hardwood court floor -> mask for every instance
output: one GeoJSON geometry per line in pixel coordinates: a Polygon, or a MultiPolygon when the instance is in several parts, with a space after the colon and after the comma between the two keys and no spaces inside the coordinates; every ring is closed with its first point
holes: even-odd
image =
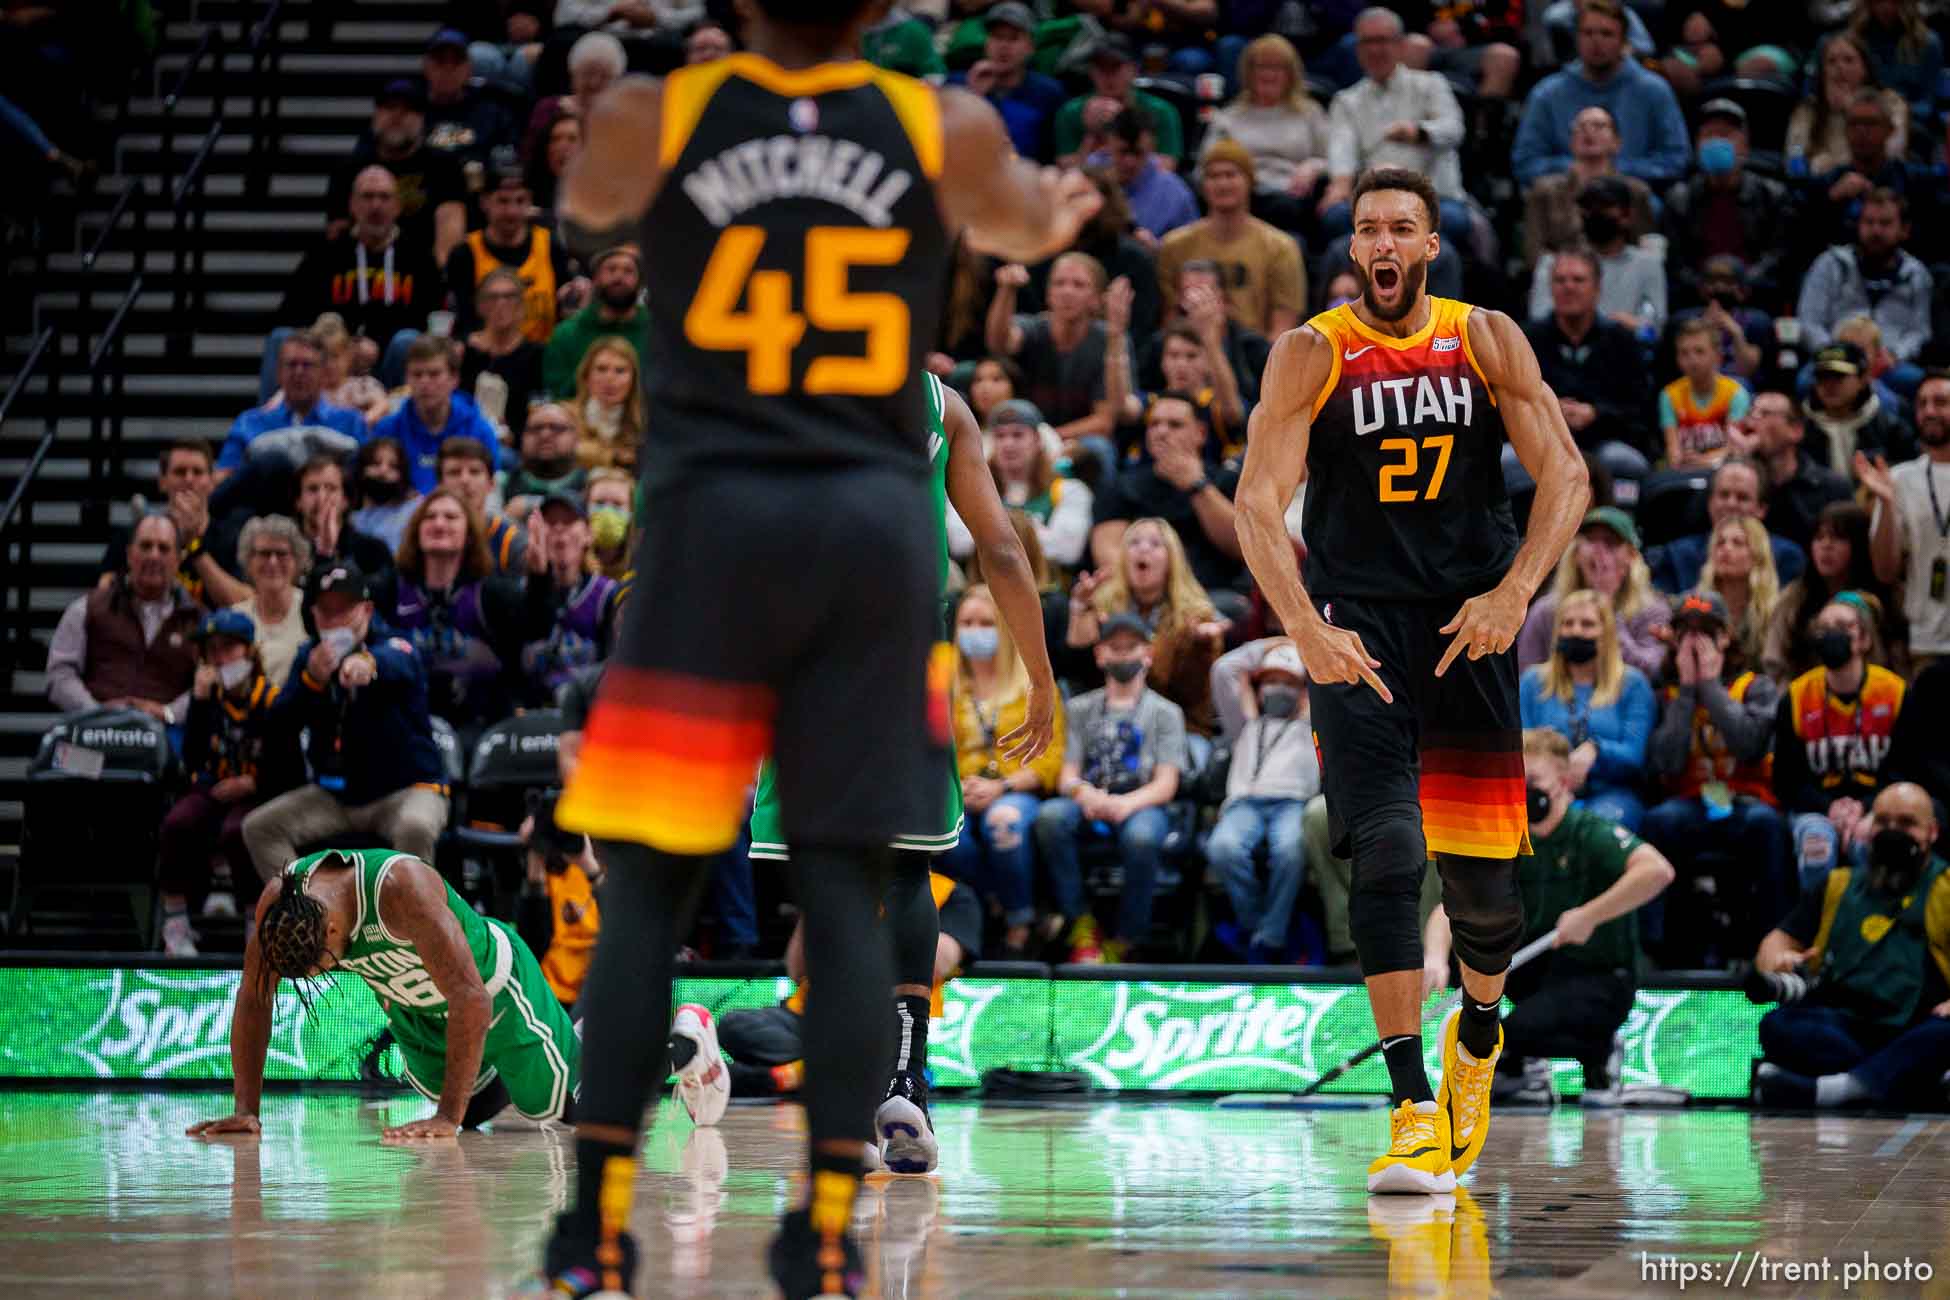
{"type": "MultiPolygon", "coordinates": [[[[936,1109],[945,1173],[937,1179],[877,1180],[863,1197],[858,1225],[875,1275],[868,1295],[913,1297],[1590,1296],[1678,1294],[1678,1274],[1659,1275],[1663,1257],[1716,1270],[1686,1294],[1950,1296],[1950,1119],[1753,1116],[1740,1112],[1499,1112],[1485,1159],[1455,1198],[1366,1198],[1359,1178],[1385,1127],[1379,1109],[1257,1110],[1159,1103],[1023,1109],[946,1102],[936,1109]],[[1936,1280],[1842,1284],[1843,1266],[1926,1262],[1936,1280]],[[1827,1258],[1830,1280],[1787,1282],[1773,1268],[1827,1258]],[[1759,1251],[1758,1270],[1725,1286],[1720,1273],[1737,1254],[1743,1271],[1759,1251]]],[[[535,1262],[538,1242],[572,1184],[569,1145],[561,1134],[500,1133],[404,1150],[380,1145],[378,1127],[423,1113],[424,1103],[321,1092],[269,1096],[262,1139],[188,1140],[185,1125],[227,1110],[228,1095],[0,1091],[0,1293],[10,1297],[501,1297],[535,1262]]],[[[648,1149],[633,1222],[648,1261],[638,1289],[646,1297],[769,1297],[758,1259],[777,1215],[794,1195],[803,1124],[797,1107],[734,1107],[718,1130],[695,1130],[668,1104],[648,1149]]]]}

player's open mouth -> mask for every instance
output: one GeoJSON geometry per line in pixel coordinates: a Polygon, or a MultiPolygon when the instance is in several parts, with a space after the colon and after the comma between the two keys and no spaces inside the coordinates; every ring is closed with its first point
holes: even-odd
{"type": "Polygon", "coordinates": [[[1400,270],[1392,264],[1378,264],[1371,270],[1371,278],[1376,291],[1391,295],[1400,284],[1400,270]]]}

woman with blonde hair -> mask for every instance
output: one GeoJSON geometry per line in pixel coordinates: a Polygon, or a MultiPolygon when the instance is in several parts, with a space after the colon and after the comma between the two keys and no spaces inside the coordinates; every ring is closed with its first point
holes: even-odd
{"type": "Polygon", "coordinates": [[[1076,650],[1096,645],[1103,620],[1113,613],[1134,613],[1152,629],[1153,660],[1148,679],[1150,687],[1183,709],[1188,729],[1209,736],[1215,731],[1216,719],[1210,692],[1210,668],[1223,648],[1228,624],[1219,618],[1212,600],[1192,572],[1179,535],[1166,520],[1150,517],[1134,520],[1122,535],[1119,566],[1107,575],[1085,572],[1073,587],[1066,645],[1076,650]]]}
{"type": "Polygon", "coordinates": [[[1284,36],[1268,33],[1246,44],[1238,63],[1239,96],[1215,112],[1201,144],[1200,163],[1220,139],[1232,139],[1245,148],[1254,161],[1253,213],[1288,231],[1309,226],[1318,189],[1326,176],[1330,128],[1327,112],[1307,92],[1304,66],[1297,50],[1284,36]]]}
{"type": "Polygon", "coordinates": [[[1852,156],[1847,137],[1848,108],[1860,90],[1875,90],[1892,126],[1886,149],[1888,158],[1901,159],[1908,150],[1909,108],[1902,95],[1884,87],[1877,74],[1873,55],[1863,39],[1849,30],[1831,34],[1822,45],[1812,93],[1790,114],[1784,150],[1791,166],[1797,160],[1805,162],[1807,174],[1816,177],[1849,162],[1852,156]]]}
{"type": "Polygon", "coordinates": [[[592,344],[576,369],[576,391],[570,408],[579,425],[577,459],[584,468],[613,467],[633,472],[637,466],[639,448],[647,427],[639,357],[633,343],[617,334],[601,337],[592,344]]]}
{"type": "Polygon", "coordinates": [[[1712,530],[1707,561],[1701,572],[1697,591],[1716,591],[1726,604],[1732,641],[1728,654],[1743,668],[1760,667],[1767,628],[1780,594],[1779,581],[1767,533],[1759,521],[1745,515],[1725,519],[1712,530]]]}
{"type": "Polygon", "coordinates": [[[238,543],[238,562],[250,585],[251,596],[229,607],[250,617],[255,629],[255,645],[271,683],[280,686],[287,680],[299,646],[309,637],[302,618],[302,580],[312,567],[313,547],[297,523],[283,516],[269,515],[252,518],[242,529],[238,543]]]}
{"type": "Polygon", "coordinates": [[[1641,554],[1639,532],[1630,516],[1615,507],[1599,507],[1588,512],[1575,542],[1559,563],[1552,587],[1533,604],[1515,644],[1520,670],[1542,663],[1550,656],[1555,637],[1556,611],[1560,602],[1574,590],[1595,590],[1609,600],[1623,661],[1653,680],[1660,674],[1666,652],[1664,632],[1670,621],[1669,607],[1654,589],[1648,567],[1641,554]]]}
{"type": "Polygon", "coordinates": [[[946,872],[999,902],[1006,928],[1002,957],[1009,960],[1025,957],[1035,911],[1033,891],[1034,859],[1032,828],[1042,800],[1054,793],[1064,755],[1064,713],[1059,702],[1052,742],[1040,757],[1028,764],[1004,755],[997,740],[1024,724],[1030,679],[988,587],[979,583],[964,590],[955,618],[957,685],[954,702],[955,741],[965,815],[961,839],[945,858],[946,872]]]}
{"type": "Polygon", "coordinates": [[[1645,773],[1647,745],[1656,720],[1656,701],[1647,675],[1623,661],[1611,597],[1589,589],[1578,589],[1558,600],[1553,623],[1553,648],[1547,659],[1523,672],[1519,689],[1523,727],[1544,727],[1563,734],[1571,746],[1569,783],[1581,806],[1628,829],[1637,830],[1645,809],[1637,789],[1645,773]]]}

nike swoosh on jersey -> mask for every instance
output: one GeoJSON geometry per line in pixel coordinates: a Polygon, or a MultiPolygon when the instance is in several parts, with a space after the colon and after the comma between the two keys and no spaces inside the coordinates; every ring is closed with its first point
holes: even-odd
{"type": "Polygon", "coordinates": [[[1353,351],[1344,351],[1344,360],[1349,361],[1356,359],[1364,354],[1368,351],[1373,350],[1376,345],[1369,345],[1361,349],[1353,351]]]}

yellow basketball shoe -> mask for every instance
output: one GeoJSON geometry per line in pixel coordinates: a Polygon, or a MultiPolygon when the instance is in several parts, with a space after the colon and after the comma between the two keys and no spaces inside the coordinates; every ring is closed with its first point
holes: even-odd
{"type": "Polygon", "coordinates": [[[1453,1267],[1455,1194],[1440,1193],[1426,1196],[1371,1196],[1366,1204],[1371,1236],[1388,1247],[1387,1292],[1390,1297],[1447,1297],[1453,1267]]]}
{"type": "Polygon", "coordinates": [[[1478,1061],[1459,1045],[1458,1035],[1461,1013],[1460,1006],[1446,1017],[1440,1031],[1442,1078],[1436,1093],[1436,1105],[1443,1110],[1451,1133],[1450,1162],[1457,1177],[1466,1172],[1481,1154],[1490,1125],[1490,1097],[1496,1064],[1503,1047],[1503,1031],[1499,1024],[1496,1048],[1486,1060],[1478,1061]]]}
{"type": "Polygon", "coordinates": [[[1446,1111],[1435,1102],[1402,1101],[1391,1114],[1391,1142],[1388,1152],[1370,1163],[1366,1189],[1371,1193],[1427,1194],[1452,1192],[1456,1182],[1450,1162],[1450,1128],[1446,1111]]]}

